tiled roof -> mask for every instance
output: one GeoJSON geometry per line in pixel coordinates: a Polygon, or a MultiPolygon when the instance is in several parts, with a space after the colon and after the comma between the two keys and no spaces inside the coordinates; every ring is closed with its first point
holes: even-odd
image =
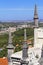
{"type": "Polygon", "coordinates": [[[0,65],[8,65],[8,61],[7,58],[0,58],[0,65]]]}
{"type": "Polygon", "coordinates": [[[29,44],[33,44],[31,42],[31,40],[27,40],[28,45],[29,44]]]}

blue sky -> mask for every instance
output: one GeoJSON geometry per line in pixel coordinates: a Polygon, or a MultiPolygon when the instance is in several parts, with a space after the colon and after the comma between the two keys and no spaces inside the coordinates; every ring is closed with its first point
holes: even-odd
{"type": "Polygon", "coordinates": [[[34,5],[37,4],[38,11],[38,15],[40,19],[43,19],[43,0],[0,0],[0,20],[29,20],[33,19],[34,15],[34,5]]]}

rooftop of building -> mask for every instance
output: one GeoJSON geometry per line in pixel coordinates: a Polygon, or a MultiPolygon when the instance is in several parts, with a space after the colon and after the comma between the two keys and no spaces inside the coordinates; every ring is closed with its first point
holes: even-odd
{"type": "Polygon", "coordinates": [[[0,65],[8,65],[8,59],[4,57],[2,58],[0,58],[0,65]]]}
{"type": "MultiPolygon", "coordinates": [[[[30,48],[28,49],[28,58],[26,59],[27,60],[29,61],[29,65],[30,63],[34,63],[35,64],[38,63],[39,60],[41,56],[41,48],[30,48]],[[38,58],[36,57],[38,55],[38,58]],[[31,61],[30,61],[31,60],[31,61]]],[[[24,59],[22,58],[22,50],[11,55],[11,57],[13,61],[16,58],[16,59],[24,59]]],[[[38,65],[38,64],[37,64],[38,65]]]]}

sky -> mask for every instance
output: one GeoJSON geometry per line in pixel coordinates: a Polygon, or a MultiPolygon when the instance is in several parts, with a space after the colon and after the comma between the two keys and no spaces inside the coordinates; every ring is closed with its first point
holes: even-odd
{"type": "Polygon", "coordinates": [[[0,0],[0,20],[32,20],[34,16],[34,7],[36,3],[37,7],[37,8],[39,19],[43,19],[43,0],[0,0]]]}

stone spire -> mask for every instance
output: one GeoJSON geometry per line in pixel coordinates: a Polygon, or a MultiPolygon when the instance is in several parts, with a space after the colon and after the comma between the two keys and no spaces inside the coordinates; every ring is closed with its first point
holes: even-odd
{"type": "Polygon", "coordinates": [[[26,60],[28,56],[28,45],[26,41],[27,39],[26,33],[26,29],[24,29],[24,38],[23,49],[23,53],[22,54],[23,60],[26,60]]]}
{"type": "Polygon", "coordinates": [[[34,21],[35,27],[38,27],[38,15],[37,10],[37,6],[35,4],[34,16],[34,21]]]}
{"type": "Polygon", "coordinates": [[[9,29],[9,38],[8,43],[12,44],[10,43],[12,43],[12,38],[10,28],[9,29]]]}
{"type": "Polygon", "coordinates": [[[26,33],[26,29],[24,29],[24,41],[28,40],[27,39],[26,33]]]}
{"type": "Polygon", "coordinates": [[[12,43],[12,38],[10,28],[9,26],[9,33],[8,31],[9,35],[8,44],[8,48],[13,48],[14,47],[12,43]]]}
{"type": "Polygon", "coordinates": [[[9,33],[8,31],[9,35],[8,44],[7,48],[8,50],[8,61],[10,61],[10,57],[12,53],[13,55],[14,49],[14,47],[12,43],[12,38],[10,28],[9,26],[9,33]]]}
{"type": "Polygon", "coordinates": [[[38,18],[37,11],[37,5],[35,3],[35,8],[34,15],[37,15],[38,18]]]}
{"type": "Polygon", "coordinates": [[[27,41],[26,30],[25,28],[24,31],[24,39],[22,51],[22,58],[21,65],[28,65],[28,63],[29,63],[27,59],[28,57],[28,45],[26,41],[27,41]]]}

